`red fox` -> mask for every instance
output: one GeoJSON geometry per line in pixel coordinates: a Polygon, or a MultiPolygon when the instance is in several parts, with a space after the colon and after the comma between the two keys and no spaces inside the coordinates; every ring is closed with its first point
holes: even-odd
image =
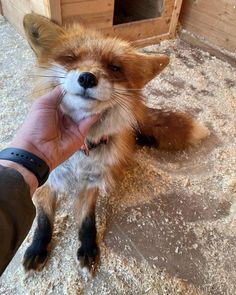
{"type": "Polygon", "coordinates": [[[85,142],[89,156],[80,150],[51,173],[46,184],[36,192],[37,196],[34,200],[37,210],[37,224],[32,243],[26,251],[24,256],[23,263],[25,270],[41,270],[48,258],[53,228],[53,222],[55,210],[56,194],[63,190],[75,195],[75,209],[78,226],[78,237],[80,244],[77,253],[77,258],[81,271],[91,277],[99,261],[99,247],[96,240],[97,236],[95,217],[96,200],[100,190],[106,190],[114,184],[123,169],[132,158],[135,147],[135,142],[151,145],[170,150],[182,149],[201,140],[208,135],[209,131],[203,126],[185,113],[161,111],[150,108],[145,105],[142,92],[143,87],[166,67],[169,62],[169,57],[162,55],[152,55],[141,53],[128,42],[116,38],[106,37],[99,32],[87,29],[77,24],[70,27],[60,27],[44,17],[34,14],[24,16],[24,27],[27,38],[37,57],[39,70],[38,79],[40,80],[39,87],[42,91],[60,85],[63,90],[63,95],[60,106],[62,112],[68,115],[76,122],[93,113],[100,113],[100,118],[90,130],[85,142]]]}

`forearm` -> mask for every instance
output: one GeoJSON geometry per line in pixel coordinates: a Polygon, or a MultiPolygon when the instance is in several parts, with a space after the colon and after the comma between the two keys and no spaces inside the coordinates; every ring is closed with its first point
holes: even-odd
{"type": "MultiPolygon", "coordinates": [[[[15,254],[17,250],[25,238],[31,227],[35,214],[35,208],[31,199],[29,187],[23,176],[25,172],[18,167],[15,169],[11,163],[4,162],[5,166],[8,165],[13,167],[11,168],[4,167],[0,165],[0,189],[1,187],[0,196],[0,235],[1,239],[0,248],[0,274],[2,273],[15,254]]],[[[35,186],[34,182],[32,177],[32,188],[35,186]]],[[[3,164],[2,160],[0,164],[3,164]]]]}

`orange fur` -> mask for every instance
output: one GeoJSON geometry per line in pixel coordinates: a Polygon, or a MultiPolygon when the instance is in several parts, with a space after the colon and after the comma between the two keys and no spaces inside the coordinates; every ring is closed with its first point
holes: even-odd
{"type": "Polygon", "coordinates": [[[137,139],[138,143],[146,145],[153,145],[159,148],[167,150],[178,150],[183,149],[189,146],[189,145],[198,143],[202,138],[206,137],[209,133],[208,129],[190,117],[188,114],[180,112],[173,112],[155,109],[146,107],[145,115],[143,119],[139,121],[139,129],[137,132],[137,139]]]}
{"type": "Polygon", "coordinates": [[[152,142],[161,148],[168,149],[182,149],[192,144],[196,143],[208,135],[208,130],[199,124],[186,114],[182,113],[150,109],[143,104],[140,90],[151,80],[164,69],[169,62],[169,58],[166,56],[142,54],[125,41],[114,38],[104,37],[100,32],[88,30],[82,26],[77,25],[67,28],[62,28],[54,24],[44,17],[33,14],[25,15],[24,21],[24,25],[27,37],[38,58],[39,65],[45,67],[49,67],[52,59],[66,67],[67,71],[79,67],[80,70],[93,72],[97,77],[104,76],[109,79],[114,81],[115,86],[125,90],[132,89],[132,92],[127,91],[127,100],[132,101],[133,114],[138,123],[141,134],[137,132],[138,138],[142,137],[140,142],[152,142]],[[110,71],[107,65],[114,64],[122,68],[122,72],[116,73],[110,71]]]}
{"type": "MultiPolygon", "coordinates": [[[[101,118],[90,130],[86,140],[93,143],[97,142],[106,134],[109,138],[108,144],[95,147],[95,151],[91,151],[91,158],[87,160],[81,157],[76,158],[84,169],[83,172],[87,177],[81,189],[79,202],[76,204],[77,218],[80,227],[79,232],[79,238],[81,245],[77,253],[77,257],[82,269],[87,269],[88,273],[92,273],[96,265],[99,252],[96,239],[95,206],[99,185],[112,184],[119,178],[124,167],[132,158],[135,145],[135,132],[139,143],[156,145],[166,149],[181,149],[198,142],[208,134],[208,130],[195,121],[187,114],[175,112],[167,112],[148,108],[143,101],[142,90],[144,86],[164,69],[169,64],[169,57],[162,55],[149,55],[141,53],[127,42],[116,38],[105,37],[97,31],[90,31],[79,25],[75,25],[66,29],[54,24],[44,17],[33,14],[25,15],[24,22],[25,32],[31,46],[37,55],[39,67],[45,77],[41,80],[39,91],[43,92],[57,85],[64,70],[65,74],[64,81],[72,74],[75,80],[64,82],[63,88],[68,88],[63,98],[64,105],[66,99],[71,103],[66,114],[73,116],[73,111],[87,110],[90,106],[89,112],[101,112],[101,118]],[[93,76],[97,84],[83,89],[83,95],[75,91],[73,87],[78,87],[80,74],[88,73],[93,76]],[[92,91],[91,87],[99,97],[85,96],[86,91],[92,91]],[[55,62],[57,66],[54,70],[55,62]]],[[[37,204],[41,209],[42,214],[38,219],[42,229],[47,229],[47,239],[41,242],[41,252],[37,253],[38,249],[33,242],[26,253],[24,261],[27,269],[38,269],[38,261],[43,265],[47,255],[47,244],[50,240],[52,226],[49,221],[53,220],[52,198],[47,198],[44,204],[41,197],[37,204]]],[[[36,231],[36,238],[41,236],[36,231]]],[[[49,196],[48,192],[44,189],[45,193],[49,196]]]]}

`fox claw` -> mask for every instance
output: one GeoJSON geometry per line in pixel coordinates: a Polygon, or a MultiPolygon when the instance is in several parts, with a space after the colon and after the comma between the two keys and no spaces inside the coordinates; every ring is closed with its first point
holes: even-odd
{"type": "Polygon", "coordinates": [[[81,147],[80,150],[83,151],[86,156],[89,156],[89,150],[87,145],[86,144],[85,142],[81,147]]]}

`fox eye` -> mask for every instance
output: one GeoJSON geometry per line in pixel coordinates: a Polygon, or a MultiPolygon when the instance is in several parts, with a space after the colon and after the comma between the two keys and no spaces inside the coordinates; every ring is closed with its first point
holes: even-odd
{"type": "Polygon", "coordinates": [[[121,68],[119,66],[111,64],[108,65],[108,66],[111,71],[116,72],[120,72],[121,70],[121,68]]]}
{"type": "Polygon", "coordinates": [[[77,58],[76,56],[71,54],[72,55],[66,55],[62,56],[62,59],[68,63],[74,62],[77,58]]]}

